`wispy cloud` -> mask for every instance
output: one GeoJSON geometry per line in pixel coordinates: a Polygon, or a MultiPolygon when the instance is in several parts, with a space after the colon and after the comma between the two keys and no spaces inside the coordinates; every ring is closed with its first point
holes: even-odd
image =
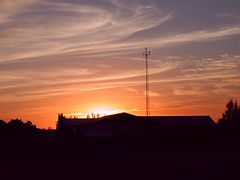
{"type": "Polygon", "coordinates": [[[0,49],[1,54],[0,61],[7,61],[11,60],[31,58],[61,54],[75,54],[81,57],[94,57],[104,55],[112,56],[119,53],[142,48],[143,44],[153,48],[158,48],[192,42],[219,40],[231,36],[240,34],[240,25],[229,26],[218,28],[212,28],[203,30],[184,33],[178,33],[173,31],[165,35],[160,34],[158,38],[149,36],[142,38],[132,40],[128,38],[139,32],[147,31],[156,28],[158,28],[175,18],[175,13],[171,11],[165,11],[160,9],[153,3],[149,5],[133,2],[130,7],[120,1],[110,1],[115,7],[114,11],[104,7],[89,4],[89,5],[79,3],[73,4],[64,2],[28,1],[23,1],[17,2],[9,0],[3,3],[3,9],[5,6],[13,9],[9,12],[19,14],[16,18],[4,13],[4,17],[10,19],[11,16],[11,22],[7,23],[2,23],[3,27],[0,31],[0,41],[3,45],[0,49]]]}
{"type": "Polygon", "coordinates": [[[27,12],[20,14],[21,20],[13,19],[11,23],[0,31],[0,35],[5,44],[1,49],[2,55],[0,59],[1,61],[36,57],[59,53],[76,52],[89,53],[100,52],[118,48],[122,48],[127,44],[119,44],[114,42],[137,32],[155,27],[169,20],[173,17],[171,13],[164,14],[158,12],[154,6],[149,6],[145,7],[137,4],[135,8],[130,9],[126,6],[119,9],[117,8],[113,13],[109,10],[95,6],[77,4],[45,2],[38,3],[38,6],[30,8],[27,12]],[[127,18],[125,14],[129,14],[127,18]]]}
{"type": "Polygon", "coordinates": [[[230,13],[222,12],[224,13],[218,13],[216,16],[220,18],[230,18],[239,19],[240,17],[234,14],[230,13]]]}
{"type": "Polygon", "coordinates": [[[183,34],[173,34],[169,36],[156,39],[154,41],[150,40],[151,41],[146,41],[146,44],[148,44],[152,46],[156,46],[158,47],[175,44],[192,42],[201,41],[207,41],[223,39],[229,36],[237,35],[240,34],[240,26],[231,27],[233,26],[229,27],[226,27],[218,29],[213,30],[209,30],[197,31],[189,33],[183,34]]]}
{"type": "Polygon", "coordinates": [[[8,23],[10,21],[14,19],[14,17],[13,16],[25,11],[26,10],[32,5],[39,0],[22,0],[18,1],[14,0],[3,0],[5,1],[0,1],[0,12],[1,10],[0,19],[0,25],[4,23],[8,23]]]}
{"type": "MultiPolygon", "coordinates": [[[[132,68],[129,68],[125,71],[117,70],[115,69],[106,71],[110,67],[105,67],[97,66],[91,69],[77,68],[66,69],[62,68],[61,73],[57,72],[61,69],[56,69],[51,72],[34,71],[6,72],[2,71],[0,74],[5,79],[0,80],[1,83],[6,84],[2,87],[0,87],[0,91],[2,95],[12,94],[7,100],[10,101],[12,97],[14,101],[23,99],[27,97],[30,98],[42,98],[43,94],[46,97],[50,96],[55,95],[59,92],[59,95],[66,94],[70,94],[78,92],[97,91],[97,90],[119,88],[129,88],[129,87],[142,85],[144,80],[144,69],[134,69],[135,62],[131,62],[133,63],[128,65],[133,66],[132,68]]],[[[156,75],[160,74],[165,73],[174,69],[177,67],[176,62],[174,65],[172,62],[168,63],[163,63],[158,61],[153,63],[154,66],[150,68],[150,75],[156,75]]]]}
{"type": "MultiPolygon", "coordinates": [[[[162,94],[158,92],[150,91],[148,91],[148,95],[151,97],[158,97],[162,96],[162,94]]],[[[146,96],[146,91],[144,93],[146,96]]]]}

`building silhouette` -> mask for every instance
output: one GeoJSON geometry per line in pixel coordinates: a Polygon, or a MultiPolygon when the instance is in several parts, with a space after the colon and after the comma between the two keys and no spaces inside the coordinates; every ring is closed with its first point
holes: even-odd
{"type": "Polygon", "coordinates": [[[163,134],[174,134],[179,133],[183,134],[190,133],[192,134],[197,133],[202,133],[207,132],[213,129],[216,125],[210,116],[136,116],[126,113],[120,113],[99,118],[91,119],[68,118],[61,114],[59,114],[58,119],[58,123],[57,130],[63,134],[81,135],[85,137],[124,137],[155,136],[163,134]]]}

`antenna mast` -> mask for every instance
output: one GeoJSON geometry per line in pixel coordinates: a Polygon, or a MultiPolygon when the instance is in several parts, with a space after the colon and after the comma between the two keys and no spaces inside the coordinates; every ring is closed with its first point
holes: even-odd
{"type": "Polygon", "coordinates": [[[151,52],[147,50],[149,49],[147,48],[145,48],[145,50],[143,54],[144,57],[145,55],[146,70],[146,92],[145,90],[146,96],[146,116],[150,116],[150,111],[149,106],[150,102],[149,93],[149,82],[148,67],[148,57],[150,56],[151,52]]]}

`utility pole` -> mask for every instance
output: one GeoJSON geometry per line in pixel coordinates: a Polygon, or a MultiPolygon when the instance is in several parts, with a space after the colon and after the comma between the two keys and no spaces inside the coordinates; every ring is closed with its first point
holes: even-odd
{"type": "Polygon", "coordinates": [[[148,67],[148,57],[150,56],[151,52],[147,50],[149,49],[147,48],[145,48],[145,50],[143,54],[144,58],[145,57],[146,73],[146,91],[145,89],[146,97],[146,116],[150,116],[150,110],[149,105],[150,105],[149,90],[149,82],[148,67]]]}

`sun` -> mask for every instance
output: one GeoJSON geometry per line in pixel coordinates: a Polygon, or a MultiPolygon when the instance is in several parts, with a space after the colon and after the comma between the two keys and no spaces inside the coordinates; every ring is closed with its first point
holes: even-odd
{"type": "Polygon", "coordinates": [[[112,108],[110,107],[104,107],[98,106],[100,107],[96,107],[92,108],[90,107],[84,111],[78,112],[80,111],[75,111],[74,113],[70,113],[64,114],[68,117],[81,118],[86,119],[84,118],[88,119],[99,118],[110,115],[115,114],[126,112],[128,112],[125,110],[112,108]]]}
{"type": "Polygon", "coordinates": [[[87,114],[88,114],[88,116],[92,117],[92,116],[96,118],[105,116],[119,113],[124,112],[126,111],[117,109],[105,108],[92,108],[94,109],[90,109],[87,114]]]}

